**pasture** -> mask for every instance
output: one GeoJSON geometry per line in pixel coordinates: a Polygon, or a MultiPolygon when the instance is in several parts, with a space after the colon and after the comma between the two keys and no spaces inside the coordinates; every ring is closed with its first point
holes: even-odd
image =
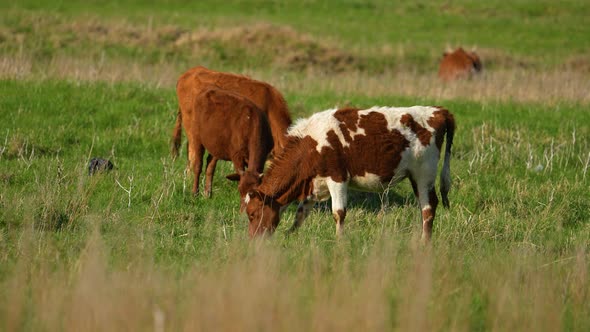
{"type": "Polygon", "coordinates": [[[585,24],[590,7],[586,1],[530,1],[474,3],[470,1],[391,3],[387,1],[240,1],[187,3],[166,0],[149,6],[138,1],[42,3],[26,1],[0,3],[0,331],[100,330],[153,331],[214,330],[304,331],[308,330],[485,331],[489,330],[582,331],[590,330],[590,84],[590,26],[585,24]],[[420,213],[408,181],[382,194],[352,193],[342,239],[336,239],[329,203],[317,204],[297,234],[285,234],[295,218],[295,206],[289,207],[273,237],[252,242],[247,235],[247,216],[240,214],[237,185],[224,178],[234,170],[229,162],[219,162],[210,199],[191,196],[192,175],[186,173],[186,137],[177,161],[170,158],[170,140],[177,110],[175,83],[179,75],[194,64],[248,75],[271,84],[285,95],[293,120],[336,106],[413,105],[442,105],[453,113],[457,122],[451,164],[450,209],[438,208],[431,245],[420,245],[420,213]],[[443,85],[436,77],[437,65],[446,45],[476,47],[485,68],[480,78],[443,85]],[[116,166],[112,172],[88,176],[88,161],[93,157],[109,158],[116,166]]]}

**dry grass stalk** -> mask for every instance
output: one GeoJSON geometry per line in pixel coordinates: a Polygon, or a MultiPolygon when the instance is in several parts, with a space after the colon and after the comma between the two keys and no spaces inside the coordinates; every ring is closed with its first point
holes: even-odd
{"type": "MultiPolygon", "coordinates": [[[[253,77],[270,82],[282,91],[304,94],[323,92],[331,92],[343,95],[363,95],[372,97],[387,96],[406,96],[424,99],[446,100],[458,98],[479,101],[510,101],[548,103],[573,102],[584,104],[590,103],[590,90],[587,89],[588,76],[585,72],[554,70],[545,72],[533,70],[516,69],[490,72],[472,80],[455,82],[445,85],[433,75],[410,72],[395,72],[373,75],[356,71],[328,75],[309,71],[304,73],[248,70],[248,74],[253,77]]],[[[0,59],[0,78],[21,79],[47,79],[56,78],[80,81],[139,82],[159,87],[173,88],[181,70],[176,68],[171,64],[161,64],[145,66],[114,61],[97,62],[61,57],[54,58],[50,65],[42,68],[37,68],[33,60],[25,58],[13,58],[5,56],[0,59]]]]}

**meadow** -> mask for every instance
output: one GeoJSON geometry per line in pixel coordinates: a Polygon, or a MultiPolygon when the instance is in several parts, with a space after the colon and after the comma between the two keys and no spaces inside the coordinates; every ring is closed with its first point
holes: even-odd
{"type": "Polygon", "coordinates": [[[140,1],[58,1],[51,3],[24,0],[17,3],[0,1],[0,331],[202,331],[221,330],[300,331],[304,330],[437,331],[586,331],[590,329],[590,190],[590,26],[585,24],[590,7],[587,1],[438,2],[342,1],[242,1],[160,1],[148,5],[140,1]],[[175,81],[182,72],[195,65],[244,74],[270,83],[284,93],[294,120],[334,106],[413,105],[442,105],[454,113],[457,124],[451,164],[451,209],[438,209],[431,245],[420,244],[420,213],[409,183],[403,183],[383,194],[352,193],[343,238],[337,240],[329,203],[319,203],[296,234],[286,235],[295,217],[294,205],[286,211],[274,236],[254,242],[247,237],[247,216],[240,214],[237,187],[223,177],[233,171],[230,163],[219,163],[210,200],[190,193],[192,175],[186,173],[186,145],[177,161],[170,158],[170,138],[176,115],[175,81]],[[446,46],[476,47],[485,67],[480,78],[443,85],[436,77],[437,64],[446,46]],[[94,156],[111,159],[116,168],[111,172],[88,177],[87,162],[94,156]]]}

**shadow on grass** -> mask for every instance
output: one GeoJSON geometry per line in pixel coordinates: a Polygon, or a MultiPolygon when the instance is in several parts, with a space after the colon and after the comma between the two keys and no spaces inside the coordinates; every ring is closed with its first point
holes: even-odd
{"type": "MultiPolygon", "coordinates": [[[[356,191],[348,191],[347,209],[352,209],[356,208],[365,210],[370,212],[377,213],[392,207],[408,206],[414,206],[417,202],[415,196],[412,194],[406,195],[405,193],[401,195],[392,190],[383,193],[379,193],[356,191]]],[[[331,213],[331,200],[316,204],[315,208],[327,212],[331,213]]]]}

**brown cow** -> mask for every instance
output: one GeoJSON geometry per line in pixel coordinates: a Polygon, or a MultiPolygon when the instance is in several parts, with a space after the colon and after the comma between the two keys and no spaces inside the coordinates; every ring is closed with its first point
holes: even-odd
{"type": "Polygon", "coordinates": [[[467,52],[462,48],[458,48],[452,52],[448,51],[443,54],[443,57],[440,63],[438,74],[439,78],[445,81],[451,81],[457,79],[469,78],[473,75],[479,73],[482,69],[482,64],[478,55],[474,52],[467,52]]]}
{"type": "Polygon", "coordinates": [[[198,194],[199,180],[202,167],[202,161],[205,150],[209,152],[206,169],[205,196],[210,196],[213,176],[217,159],[232,161],[237,174],[227,176],[232,180],[240,180],[239,189],[242,199],[250,188],[258,184],[263,170],[267,155],[272,149],[273,141],[266,115],[252,102],[248,99],[232,92],[214,88],[205,88],[194,98],[190,108],[185,108],[182,119],[182,123],[188,139],[189,151],[189,166],[194,172],[193,193],[198,194]]]}
{"type": "MultiPolygon", "coordinates": [[[[172,154],[176,159],[181,140],[181,128],[182,118],[187,111],[192,107],[195,96],[207,88],[214,87],[230,91],[248,98],[266,114],[270,124],[274,145],[273,154],[278,154],[284,146],[286,138],[285,136],[288,128],[291,124],[291,119],[286,102],[280,92],[270,85],[266,83],[252,79],[248,77],[229,73],[225,73],[211,70],[201,66],[197,66],[188,70],[178,80],[176,87],[179,107],[176,124],[173,135],[172,154]]],[[[191,149],[189,142],[189,150],[191,149]]]]}
{"type": "Polygon", "coordinates": [[[273,232],[278,225],[282,208],[294,200],[300,201],[292,231],[302,224],[314,202],[332,198],[332,210],[336,223],[337,236],[341,234],[346,212],[348,187],[359,190],[381,192],[405,178],[409,178],[422,210],[423,231],[422,236],[424,240],[430,240],[438,199],[434,187],[439,157],[445,134],[446,138],[445,158],[441,173],[441,193],[444,207],[449,207],[448,192],[450,188],[450,157],[455,125],[453,115],[445,109],[438,107],[415,106],[406,108],[376,107],[364,110],[352,109],[328,110],[299,121],[288,132],[288,143],[283,153],[277,156],[259,185],[245,196],[246,210],[250,222],[249,231],[250,236],[273,232]]]}

